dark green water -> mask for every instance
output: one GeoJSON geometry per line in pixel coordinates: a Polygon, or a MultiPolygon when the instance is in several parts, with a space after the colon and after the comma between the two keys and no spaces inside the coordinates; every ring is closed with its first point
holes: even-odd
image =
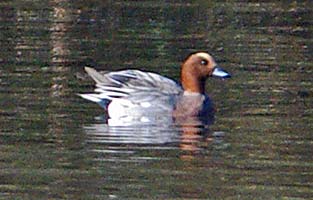
{"type": "Polygon", "coordinates": [[[47,0],[8,1],[0,1],[0,199],[207,199],[313,199],[313,193],[313,83],[313,4],[308,1],[279,2],[275,1],[266,3],[218,1],[84,1],[47,0]],[[134,68],[156,72],[178,80],[180,63],[187,54],[198,50],[205,50],[213,54],[219,64],[233,75],[232,79],[224,81],[214,79],[207,82],[207,90],[216,105],[217,110],[215,122],[207,129],[192,125],[180,127],[171,125],[140,127],[108,127],[101,119],[103,112],[100,107],[78,97],[76,93],[93,91],[93,82],[84,75],[83,67],[87,64],[103,70],[134,68]]]}

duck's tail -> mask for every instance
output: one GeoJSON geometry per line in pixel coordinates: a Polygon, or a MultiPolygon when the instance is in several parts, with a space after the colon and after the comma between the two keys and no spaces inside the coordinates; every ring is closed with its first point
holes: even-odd
{"type": "Polygon", "coordinates": [[[108,99],[105,99],[101,98],[100,99],[99,94],[89,93],[91,94],[76,94],[79,96],[90,101],[97,103],[102,107],[106,109],[107,109],[108,104],[112,101],[108,99]]]}
{"type": "Polygon", "coordinates": [[[98,72],[94,69],[89,67],[86,67],[84,68],[87,73],[97,84],[105,82],[107,82],[107,78],[102,74],[98,72]]]}

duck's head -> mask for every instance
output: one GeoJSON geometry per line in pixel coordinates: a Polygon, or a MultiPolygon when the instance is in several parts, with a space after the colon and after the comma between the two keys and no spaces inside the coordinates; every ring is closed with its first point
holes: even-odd
{"type": "Polygon", "coordinates": [[[200,93],[204,93],[205,82],[208,77],[213,76],[219,77],[222,78],[231,78],[230,74],[218,66],[212,56],[205,52],[198,52],[196,53],[190,54],[184,61],[182,65],[181,72],[181,79],[182,85],[185,91],[190,92],[200,93]]]}

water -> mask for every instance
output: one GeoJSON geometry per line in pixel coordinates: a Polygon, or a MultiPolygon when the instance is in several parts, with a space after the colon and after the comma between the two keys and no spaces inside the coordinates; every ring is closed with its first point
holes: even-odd
{"type": "Polygon", "coordinates": [[[0,199],[7,199],[174,199],[311,199],[313,195],[312,125],[313,117],[312,64],[312,3],[294,1],[290,3],[271,2],[267,3],[203,1],[176,2],[126,1],[69,1],[61,0],[39,1],[17,1],[0,1],[0,199]],[[207,82],[207,90],[214,102],[217,109],[214,123],[207,127],[194,121],[137,127],[127,126],[111,127],[104,124],[102,108],[78,97],[76,93],[89,92],[93,89],[93,83],[85,74],[82,67],[89,65],[104,70],[135,68],[156,72],[178,80],[180,62],[189,53],[197,50],[206,50],[213,54],[219,64],[233,75],[232,79],[225,81],[214,79],[207,82]]]}

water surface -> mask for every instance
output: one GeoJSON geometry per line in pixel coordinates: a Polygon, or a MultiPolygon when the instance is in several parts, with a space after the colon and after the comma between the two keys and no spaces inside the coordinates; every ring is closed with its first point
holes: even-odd
{"type": "Polygon", "coordinates": [[[310,199],[313,195],[312,127],[313,122],[312,95],[313,66],[312,53],[312,3],[295,1],[290,3],[271,2],[267,3],[203,1],[87,1],[67,1],[63,0],[25,1],[0,1],[0,199],[124,199],[129,198],[160,199],[310,199]],[[214,123],[209,126],[202,126],[193,121],[182,124],[167,124],[135,127],[129,126],[111,127],[104,123],[102,109],[96,105],[79,98],[76,93],[93,91],[93,83],[82,70],[85,65],[93,66],[100,70],[113,70],[132,68],[156,72],[174,79],[179,80],[179,66],[183,58],[190,53],[198,50],[205,50],[213,54],[219,64],[233,75],[232,79],[225,81],[214,79],[207,82],[207,90],[214,102],[217,110],[214,123]]]}

